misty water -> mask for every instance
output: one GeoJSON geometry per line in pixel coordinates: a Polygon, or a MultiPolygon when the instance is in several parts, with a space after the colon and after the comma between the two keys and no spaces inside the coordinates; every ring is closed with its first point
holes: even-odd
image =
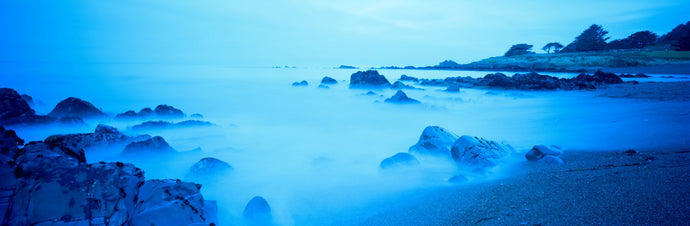
{"type": "MultiPolygon", "coordinates": [[[[634,99],[600,97],[597,91],[531,91],[464,89],[457,93],[444,92],[445,87],[416,86],[426,90],[404,90],[411,97],[421,101],[422,105],[395,105],[382,102],[394,94],[395,89],[373,90],[378,95],[364,95],[369,89],[348,89],[350,75],[357,71],[319,68],[235,68],[218,65],[108,64],[67,65],[28,64],[22,65],[2,66],[0,84],[32,96],[37,103],[32,106],[39,114],[47,114],[59,101],[68,97],[79,97],[112,114],[167,104],[183,110],[186,114],[200,113],[216,126],[152,131],[133,131],[130,127],[143,121],[88,120],[86,125],[70,127],[16,127],[19,136],[28,141],[41,140],[52,134],[92,132],[98,123],[111,125],[130,135],[145,133],[162,136],[179,152],[200,148],[202,152],[171,158],[148,156],[125,160],[117,154],[123,147],[116,147],[105,150],[87,150],[87,161],[128,161],[145,170],[147,179],[164,178],[185,178],[190,167],[202,157],[214,157],[229,163],[235,169],[225,177],[196,182],[203,184],[202,193],[206,199],[218,201],[218,214],[221,225],[242,225],[242,209],[253,196],[263,195],[271,206],[276,223],[289,225],[355,223],[375,213],[379,203],[404,201],[405,192],[443,186],[453,186],[446,181],[459,172],[452,162],[431,157],[421,157],[421,168],[399,172],[383,172],[379,168],[380,161],[398,152],[405,152],[416,143],[425,126],[438,125],[460,135],[472,135],[507,143],[522,153],[537,144],[550,144],[562,146],[567,150],[587,150],[598,151],[689,146],[689,117],[678,117],[690,112],[687,104],[634,99]],[[324,76],[335,78],[339,83],[326,89],[317,87],[324,76]],[[310,84],[306,87],[292,87],[291,83],[303,80],[310,84]]],[[[481,77],[489,72],[413,70],[378,70],[392,82],[403,74],[421,78],[441,78],[459,76],[481,77]]],[[[573,77],[573,73],[546,73],[554,76],[573,77]]],[[[667,81],[656,75],[644,81],[667,81]]],[[[505,176],[509,170],[499,170],[493,176],[505,176]]]]}

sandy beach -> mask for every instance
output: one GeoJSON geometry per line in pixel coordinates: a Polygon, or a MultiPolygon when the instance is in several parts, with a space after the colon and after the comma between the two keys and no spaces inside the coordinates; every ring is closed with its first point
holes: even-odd
{"type": "Polygon", "coordinates": [[[524,161],[511,166],[516,173],[505,178],[444,188],[419,198],[418,201],[406,206],[391,206],[390,210],[365,220],[362,225],[549,225],[674,224],[680,224],[690,222],[690,206],[686,205],[690,202],[690,148],[649,150],[631,153],[623,151],[596,152],[580,151],[568,151],[561,155],[566,164],[560,165],[540,164],[524,161]]]}

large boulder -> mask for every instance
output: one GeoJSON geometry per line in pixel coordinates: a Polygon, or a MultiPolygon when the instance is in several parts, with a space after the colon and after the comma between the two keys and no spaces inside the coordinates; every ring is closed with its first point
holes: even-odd
{"type": "Polygon", "coordinates": [[[178,180],[148,180],[139,188],[139,192],[136,198],[138,200],[136,210],[132,216],[131,225],[189,225],[197,223],[213,223],[216,219],[215,213],[208,210],[215,210],[215,202],[209,202],[205,201],[200,191],[202,185],[178,180]]]}
{"type": "Polygon", "coordinates": [[[254,196],[248,203],[245,208],[243,212],[243,216],[247,219],[258,223],[265,222],[270,222],[272,218],[270,206],[264,198],[260,196],[254,196]]]}
{"type": "Polygon", "coordinates": [[[182,118],[186,115],[180,110],[171,106],[167,105],[158,105],[154,110],[155,114],[160,117],[175,118],[182,118]]]}
{"type": "Polygon", "coordinates": [[[404,73],[399,79],[399,80],[404,81],[409,81],[418,82],[419,80],[418,78],[410,76],[405,75],[404,73]]]}
{"type": "Polygon", "coordinates": [[[612,73],[602,72],[601,70],[597,70],[593,75],[581,74],[574,78],[570,79],[571,83],[573,83],[577,88],[582,89],[594,89],[601,85],[612,84],[616,84],[623,83],[622,79],[618,76],[612,73]]]}
{"type": "Polygon", "coordinates": [[[420,102],[418,100],[410,98],[401,90],[398,90],[395,95],[385,100],[386,103],[406,104],[419,104],[420,102]]]}
{"type": "Polygon", "coordinates": [[[130,155],[151,154],[155,154],[157,155],[162,154],[166,154],[177,153],[177,151],[170,146],[161,136],[156,136],[145,140],[131,143],[127,145],[121,153],[123,155],[130,155]]]}
{"type": "Polygon", "coordinates": [[[30,107],[28,103],[23,99],[19,93],[12,89],[8,88],[0,88],[0,120],[4,120],[16,117],[27,115],[33,115],[36,113],[30,107]]]}
{"type": "Polygon", "coordinates": [[[381,75],[375,70],[370,70],[366,71],[359,71],[351,75],[350,83],[349,88],[386,88],[391,86],[390,82],[382,75],[381,75]]]}
{"type": "Polygon", "coordinates": [[[409,166],[414,166],[419,165],[419,161],[412,155],[408,153],[403,153],[401,152],[383,160],[380,164],[380,168],[383,169],[388,169],[409,166]]]}
{"type": "Polygon", "coordinates": [[[555,146],[537,145],[535,145],[530,151],[525,154],[526,159],[529,161],[538,161],[548,156],[559,156],[562,152],[562,151],[559,147],[555,146]]]}
{"type": "Polygon", "coordinates": [[[103,117],[107,115],[97,108],[92,104],[88,102],[78,98],[70,97],[66,99],[59,102],[55,107],[48,115],[49,116],[61,118],[63,117],[72,118],[83,118],[81,119],[90,118],[103,117]]]}
{"type": "Polygon", "coordinates": [[[441,155],[451,157],[451,148],[455,142],[459,137],[456,135],[438,126],[427,126],[423,131],[417,143],[409,148],[409,152],[413,153],[441,155]]]}
{"type": "Polygon", "coordinates": [[[210,157],[202,159],[196,163],[191,167],[189,171],[188,176],[194,178],[211,178],[217,175],[221,175],[228,172],[232,171],[233,169],[228,163],[218,159],[210,157]]]}
{"type": "Polygon", "coordinates": [[[483,77],[477,85],[492,87],[502,88],[507,89],[512,89],[516,88],[516,82],[511,78],[501,73],[496,73],[492,74],[488,74],[483,77]]]}
{"type": "Polygon", "coordinates": [[[322,77],[321,84],[336,84],[338,83],[337,80],[334,79],[330,77],[326,76],[323,79],[322,77]]]}
{"type": "Polygon", "coordinates": [[[510,154],[512,150],[494,141],[487,140],[483,138],[465,135],[455,141],[451,149],[451,154],[453,159],[457,163],[462,166],[473,168],[479,168],[481,169],[495,166],[500,159],[510,154]]]}
{"type": "Polygon", "coordinates": [[[566,80],[557,78],[552,76],[544,75],[539,74],[535,72],[523,74],[516,74],[512,76],[512,80],[515,82],[515,86],[517,89],[528,90],[553,90],[561,88],[562,89],[568,89],[566,80]]]}
{"type": "Polygon", "coordinates": [[[107,146],[149,139],[151,136],[144,135],[133,137],[128,136],[120,132],[115,128],[110,126],[99,124],[93,133],[65,134],[67,135],[52,135],[45,139],[44,142],[55,145],[65,146],[69,148],[78,150],[82,149],[86,150],[93,147],[100,146],[107,146]]]}

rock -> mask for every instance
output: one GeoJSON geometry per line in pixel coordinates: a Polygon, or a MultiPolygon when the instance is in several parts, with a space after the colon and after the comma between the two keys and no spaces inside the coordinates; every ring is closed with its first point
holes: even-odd
{"type": "Polygon", "coordinates": [[[594,89],[601,85],[612,84],[618,84],[623,82],[621,78],[612,73],[606,73],[599,70],[593,74],[595,75],[588,75],[583,73],[574,78],[570,79],[569,81],[574,84],[577,88],[582,89],[594,89]]]}
{"type": "Polygon", "coordinates": [[[324,89],[329,89],[330,87],[326,85],[321,84],[317,87],[319,88],[324,89]]]}
{"type": "Polygon", "coordinates": [[[448,86],[446,90],[444,91],[449,92],[459,92],[460,90],[460,86],[455,84],[448,86]]]}
{"type": "Polygon", "coordinates": [[[0,126],[0,133],[5,132],[0,139],[0,158],[11,156],[13,160],[9,162],[4,161],[0,162],[1,183],[0,192],[0,210],[4,210],[0,216],[0,221],[4,225],[112,225],[154,225],[186,225],[198,223],[215,224],[215,202],[209,202],[208,206],[204,204],[203,198],[199,192],[200,185],[175,181],[162,183],[158,181],[145,181],[143,171],[131,164],[118,162],[86,164],[84,153],[64,146],[42,142],[31,142],[19,150],[18,146],[23,142],[12,132],[6,131],[0,126]],[[7,164],[14,164],[10,169],[7,164]]]}
{"type": "Polygon", "coordinates": [[[418,89],[418,88],[411,86],[405,84],[399,81],[397,81],[392,84],[394,85],[391,85],[391,88],[396,89],[418,89]]]}
{"type": "Polygon", "coordinates": [[[554,77],[546,75],[542,75],[535,72],[524,74],[514,74],[511,78],[515,83],[515,88],[523,90],[553,90],[561,88],[562,89],[569,89],[569,85],[567,80],[554,77]]]}
{"type": "MultiPolygon", "coordinates": [[[[138,203],[136,211],[133,215],[131,221],[131,225],[188,225],[196,223],[212,223],[217,220],[208,216],[215,216],[214,213],[208,213],[208,208],[204,199],[199,190],[201,185],[193,183],[183,182],[179,180],[147,180],[141,187],[137,196],[138,203]]],[[[212,206],[211,209],[215,209],[215,203],[211,202],[212,206]]]]}
{"type": "Polygon", "coordinates": [[[45,139],[44,142],[49,144],[63,146],[77,150],[84,150],[98,146],[106,146],[144,140],[151,137],[147,135],[132,137],[128,136],[120,132],[115,128],[110,126],[99,124],[93,133],[68,134],[64,135],[52,135],[45,139]]]}
{"type": "Polygon", "coordinates": [[[152,154],[166,154],[177,153],[177,151],[170,146],[163,138],[159,136],[154,137],[143,141],[133,142],[127,145],[124,149],[121,154],[124,155],[129,155],[152,154]]]}
{"type": "Polygon", "coordinates": [[[88,118],[104,117],[107,115],[90,103],[81,99],[73,97],[70,97],[66,99],[59,102],[55,107],[47,116],[62,118],[60,117],[79,118],[85,119],[88,118]]]}
{"type": "Polygon", "coordinates": [[[330,77],[326,76],[321,80],[321,84],[336,84],[338,83],[337,80],[334,79],[330,77]]]}
{"type": "Polygon", "coordinates": [[[34,104],[34,101],[32,97],[26,94],[22,94],[21,97],[21,98],[25,100],[27,104],[32,105],[34,104]]]}
{"type": "Polygon", "coordinates": [[[404,81],[409,81],[418,82],[419,80],[420,79],[410,76],[408,76],[404,74],[399,78],[399,80],[404,81]]]}
{"type": "Polygon", "coordinates": [[[182,111],[171,106],[165,105],[159,105],[154,109],[155,114],[159,117],[174,118],[182,118],[185,116],[183,112],[182,111]]]}
{"type": "Polygon", "coordinates": [[[405,166],[414,166],[419,165],[419,161],[412,155],[408,153],[405,153],[401,152],[383,160],[380,165],[380,168],[384,169],[388,169],[393,168],[405,166]]]}
{"type": "Polygon", "coordinates": [[[560,158],[556,156],[551,155],[547,155],[536,162],[540,163],[549,164],[553,164],[557,165],[564,164],[564,161],[560,158]]]}
{"type": "Polygon", "coordinates": [[[191,114],[190,117],[193,118],[203,118],[203,115],[198,113],[193,113],[195,114],[191,114]]]}
{"type": "Polygon", "coordinates": [[[488,74],[484,76],[484,78],[477,84],[479,85],[502,88],[507,89],[512,89],[516,88],[516,82],[512,79],[501,73],[495,73],[493,74],[488,74]]]}
{"type": "Polygon", "coordinates": [[[341,65],[338,67],[334,69],[358,69],[357,67],[346,65],[341,65]]]}
{"type": "Polygon", "coordinates": [[[398,90],[395,95],[385,100],[386,103],[390,103],[409,104],[417,104],[421,103],[419,101],[408,97],[402,90],[398,90]]]}
{"type": "Polygon", "coordinates": [[[292,86],[308,86],[308,82],[304,80],[300,82],[296,82],[292,83],[292,86]]]}
{"type": "Polygon", "coordinates": [[[120,113],[115,116],[116,119],[125,118],[135,118],[139,115],[134,111],[130,110],[123,113],[120,113]]]}
{"type": "Polygon", "coordinates": [[[537,161],[549,155],[553,156],[557,156],[561,154],[562,152],[559,147],[554,146],[548,147],[544,145],[536,145],[528,152],[527,152],[525,156],[528,161],[537,161]]]}
{"type": "Polygon", "coordinates": [[[451,154],[455,162],[463,166],[467,166],[477,168],[486,168],[495,166],[500,159],[510,154],[511,150],[501,145],[494,141],[487,140],[483,138],[464,135],[455,141],[451,149],[451,154]]]}
{"type": "Polygon", "coordinates": [[[634,75],[632,74],[620,74],[619,77],[624,78],[645,78],[652,77],[645,74],[639,73],[634,75]]]}
{"type": "Polygon", "coordinates": [[[349,88],[387,88],[391,86],[390,82],[382,75],[381,75],[375,70],[370,70],[366,71],[359,71],[351,75],[350,83],[349,88]]]}
{"type": "Polygon", "coordinates": [[[187,120],[182,122],[174,123],[163,121],[150,121],[144,122],[140,124],[132,126],[132,130],[147,130],[160,129],[183,128],[193,127],[208,126],[212,126],[213,124],[209,122],[205,121],[193,120],[187,120]]]}
{"type": "Polygon", "coordinates": [[[136,114],[140,117],[147,117],[152,116],[156,113],[150,108],[147,107],[142,109],[136,114]]]}
{"type": "Polygon", "coordinates": [[[0,125],[32,124],[40,124],[57,122],[74,123],[82,122],[81,119],[71,118],[66,118],[62,120],[59,120],[53,117],[48,116],[36,115],[35,112],[21,95],[14,90],[9,88],[0,88],[0,125]]]}
{"type": "Polygon", "coordinates": [[[268,203],[263,197],[259,196],[254,196],[248,203],[245,208],[243,212],[243,216],[247,219],[251,220],[266,221],[270,221],[272,217],[271,214],[271,209],[268,203]]]}
{"type": "Polygon", "coordinates": [[[211,177],[232,171],[233,169],[229,164],[221,160],[212,157],[208,157],[202,159],[193,165],[190,169],[188,176],[196,178],[207,178],[211,177]]]}
{"type": "Polygon", "coordinates": [[[368,92],[363,95],[367,95],[372,96],[374,95],[376,95],[378,94],[372,91],[368,91],[368,92]]]}
{"type": "Polygon", "coordinates": [[[427,154],[444,155],[450,157],[450,150],[454,143],[459,137],[456,135],[438,126],[427,126],[423,131],[417,143],[409,148],[409,152],[414,153],[427,154]]]}
{"type": "Polygon", "coordinates": [[[449,179],[448,178],[448,182],[455,184],[459,184],[464,183],[469,181],[469,179],[463,175],[457,175],[455,176],[454,176],[449,179]]]}

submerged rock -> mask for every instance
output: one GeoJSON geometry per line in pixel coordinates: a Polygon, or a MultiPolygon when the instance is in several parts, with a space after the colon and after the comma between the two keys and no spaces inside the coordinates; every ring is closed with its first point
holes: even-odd
{"type": "Polygon", "coordinates": [[[192,120],[181,121],[183,122],[174,123],[163,121],[150,121],[144,122],[140,124],[132,126],[132,130],[144,130],[161,129],[182,128],[193,127],[210,126],[214,125],[211,123],[206,121],[192,120]]]}
{"type": "Polygon", "coordinates": [[[325,89],[329,89],[330,87],[326,85],[322,84],[321,83],[318,87],[318,88],[325,89]]]}
{"type": "Polygon", "coordinates": [[[107,115],[101,111],[92,104],[88,102],[78,98],[70,97],[66,99],[59,102],[55,107],[47,116],[57,117],[80,118],[84,119],[89,118],[104,117],[107,115]]]}
{"type": "Polygon", "coordinates": [[[338,83],[337,80],[334,79],[330,77],[326,76],[321,80],[321,84],[336,84],[338,83]]]}
{"type": "Polygon", "coordinates": [[[454,143],[459,137],[456,135],[438,126],[427,126],[423,131],[417,143],[409,148],[409,152],[413,153],[428,154],[442,155],[450,157],[451,155],[450,150],[454,143]]]}
{"type": "Polygon", "coordinates": [[[181,110],[171,106],[167,105],[159,105],[154,109],[154,112],[157,116],[161,117],[174,118],[182,118],[185,116],[183,112],[181,110]]]}
{"type": "Polygon", "coordinates": [[[227,163],[221,160],[212,157],[208,157],[202,159],[196,163],[191,167],[188,176],[198,178],[210,177],[221,174],[226,173],[234,169],[227,163]]]}
{"type": "Polygon", "coordinates": [[[308,86],[308,82],[304,80],[300,82],[296,82],[292,83],[292,86],[308,86]]]}
{"type": "Polygon", "coordinates": [[[404,81],[409,81],[418,82],[419,80],[418,78],[410,76],[405,75],[404,73],[399,79],[399,80],[404,81]]]}
{"type": "Polygon", "coordinates": [[[195,114],[191,114],[190,117],[193,118],[203,118],[203,115],[198,113],[193,113],[195,114]]]}
{"type": "Polygon", "coordinates": [[[399,81],[395,81],[391,86],[391,88],[396,89],[418,89],[418,88],[411,86],[405,84],[399,81]]]}
{"type": "Polygon", "coordinates": [[[620,74],[619,77],[624,78],[647,78],[652,76],[650,76],[645,74],[639,73],[637,74],[620,74]]]}
{"type": "Polygon", "coordinates": [[[558,156],[562,153],[561,149],[555,146],[548,147],[544,145],[535,145],[530,151],[525,154],[526,159],[529,161],[537,161],[542,159],[547,156],[558,156]]]}
{"type": "Polygon", "coordinates": [[[366,71],[359,71],[351,75],[350,83],[349,88],[387,88],[391,86],[390,82],[382,75],[381,75],[375,70],[370,70],[366,71]]]}
{"type": "Polygon", "coordinates": [[[380,165],[380,168],[385,169],[407,166],[414,166],[419,165],[419,161],[412,155],[408,153],[405,153],[401,152],[383,160],[380,165]]]}
{"type": "Polygon", "coordinates": [[[155,110],[147,107],[142,109],[137,113],[131,110],[115,115],[115,119],[127,120],[128,119],[134,119],[157,118],[184,118],[185,116],[184,112],[172,106],[161,104],[156,107],[155,110]]]}
{"type": "Polygon", "coordinates": [[[110,126],[99,124],[93,133],[65,134],[67,135],[52,135],[45,139],[44,142],[49,144],[65,146],[69,148],[78,150],[81,149],[88,149],[97,146],[106,146],[131,142],[144,140],[150,138],[149,134],[135,137],[128,136],[120,132],[115,128],[110,126]]]}
{"type": "Polygon", "coordinates": [[[448,92],[460,92],[460,86],[458,85],[453,84],[453,85],[448,86],[445,91],[448,92]]]}
{"type": "Polygon", "coordinates": [[[166,154],[177,153],[177,151],[170,146],[161,136],[156,136],[143,141],[133,142],[127,145],[124,149],[121,154],[124,155],[153,154],[166,154]]]}
{"type": "Polygon", "coordinates": [[[264,198],[260,196],[255,196],[249,201],[244,210],[243,215],[246,219],[256,221],[263,221],[270,222],[272,218],[270,206],[264,198]]]}
{"type": "Polygon", "coordinates": [[[385,102],[390,103],[410,104],[418,104],[420,103],[418,100],[410,98],[401,90],[398,90],[395,95],[385,100],[385,102]]]}
{"type": "Polygon", "coordinates": [[[451,154],[456,163],[464,166],[468,166],[476,168],[486,168],[495,166],[500,159],[508,155],[513,151],[509,148],[501,145],[494,141],[487,140],[483,138],[464,135],[455,141],[451,149],[451,154]]]}

